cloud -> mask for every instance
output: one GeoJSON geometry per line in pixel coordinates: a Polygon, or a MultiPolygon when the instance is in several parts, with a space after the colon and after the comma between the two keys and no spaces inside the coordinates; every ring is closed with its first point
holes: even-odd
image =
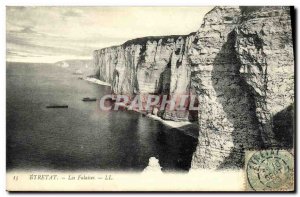
{"type": "Polygon", "coordinates": [[[73,10],[69,10],[63,13],[62,14],[63,17],[81,17],[81,14],[80,13],[73,10]]]}
{"type": "Polygon", "coordinates": [[[23,34],[21,35],[18,33],[9,33],[7,36],[7,46],[9,51],[17,51],[22,52],[20,51],[31,52],[33,56],[39,54],[44,55],[48,55],[48,56],[64,54],[67,55],[80,55],[78,56],[86,55],[86,56],[90,55],[90,54],[93,49],[89,47],[84,46],[78,47],[75,46],[79,44],[70,44],[71,42],[70,40],[66,40],[66,39],[48,36],[46,37],[43,35],[34,35],[26,34],[28,35],[23,34]]]}
{"type": "Polygon", "coordinates": [[[12,7],[8,6],[6,20],[7,26],[6,33],[7,39],[8,57],[15,58],[20,54],[29,58],[33,56],[35,61],[38,61],[37,56],[42,56],[41,61],[45,59],[49,60],[54,56],[83,56],[88,58],[92,57],[92,52],[97,49],[121,44],[130,39],[147,36],[160,36],[173,34],[184,35],[197,30],[205,13],[212,9],[209,7],[112,7],[12,7]]]}
{"type": "Polygon", "coordinates": [[[19,32],[24,33],[37,33],[31,28],[33,27],[25,27],[19,32]]]}

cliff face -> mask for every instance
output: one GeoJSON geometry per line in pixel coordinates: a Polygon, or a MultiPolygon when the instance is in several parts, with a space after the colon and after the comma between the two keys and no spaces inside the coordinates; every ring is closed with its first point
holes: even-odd
{"type": "Polygon", "coordinates": [[[199,132],[198,144],[192,159],[192,168],[222,168],[243,167],[245,150],[275,147],[284,148],[293,148],[294,65],[290,7],[216,7],[207,13],[199,30],[195,33],[185,36],[153,37],[131,40],[119,46],[102,49],[94,52],[94,58],[97,74],[101,80],[111,83],[113,93],[120,94],[167,94],[171,97],[180,94],[196,94],[200,108],[196,115],[191,118],[191,112],[169,112],[164,110],[157,114],[166,119],[177,120],[198,118],[199,132]]]}
{"type": "MultiPolygon", "coordinates": [[[[259,121],[262,132],[262,136],[265,146],[270,147],[278,147],[287,146],[292,138],[284,138],[278,139],[278,132],[272,132],[273,129],[277,130],[277,124],[278,114],[284,110],[290,109],[294,101],[294,64],[292,30],[289,7],[263,7],[250,10],[245,7],[240,9],[244,12],[244,17],[236,31],[237,32],[236,51],[241,62],[240,73],[252,89],[255,98],[256,110],[256,115],[259,121]],[[282,143],[277,143],[279,139],[282,143]]],[[[286,120],[291,119],[291,117],[281,117],[286,120]]],[[[286,131],[278,131],[282,133],[286,131]]]]}
{"type": "Polygon", "coordinates": [[[193,157],[192,168],[214,168],[243,167],[245,149],[252,149],[274,147],[287,148],[292,145],[293,136],[291,134],[292,124],[279,123],[281,119],[290,122],[292,118],[290,106],[293,102],[294,94],[294,71],[293,50],[290,12],[288,7],[216,7],[205,16],[203,23],[196,35],[197,43],[191,47],[192,75],[192,84],[199,98],[199,131],[199,143],[193,157]],[[277,127],[286,129],[279,132],[277,127]]]}
{"type": "MultiPolygon", "coordinates": [[[[101,49],[94,52],[94,60],[96,67],[96,72],[99,79],[112,84],[112,93],[117,94],[123,94],[131,96],[135,94],[147,95],[148,94],[169,95],[171,100],[172,95],[186,94],[190,95],[190,66],[187,54],[193,38],[193,34],[186,36],[149,37],[136,39],[125,42],[123,45],[101,49]]],[[[163,111],[159,113],[164,119],[179,120],[188,120],[189,113],[184,111],[172,112],[163,111]]]]}

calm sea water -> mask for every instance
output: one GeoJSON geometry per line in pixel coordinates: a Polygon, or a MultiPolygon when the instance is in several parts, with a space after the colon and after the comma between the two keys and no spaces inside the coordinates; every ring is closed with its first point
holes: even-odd
{"type": "Polygon", "coordinates": [[[7,169],[39,169],[62,170],[142,170],[147,166],[149,158],[154,156],[159,159],[160,163],[164,170],[189,170],[192,156],[197,140],[176,130],[167,128],[159,122],[130,111],[113,111],[107,112],[99,111],[96,102],[81,102],[82,97],[95,97],[99,98],[103,95],[110,92],[110,88],[89,83],[80,79],[68,71],[50,64],[12,63],[7,63],[7,104],[6,108],[7,120],[6,126],[7,130],[7,169]],[[47,104],[67,104],[70,108],[62,109],[46,109],[47,104]]]}

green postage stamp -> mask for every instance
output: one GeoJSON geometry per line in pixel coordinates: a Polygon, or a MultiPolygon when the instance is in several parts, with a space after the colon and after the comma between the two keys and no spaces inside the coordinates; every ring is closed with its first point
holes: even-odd
{"type": "Polygon", "coordinates": [[[294,191],[294,157],[290,151],[284,150],[261,150],[259,151],[246,151],[245,159],[246,183],[246,190],[249,191],[294,191]]]}

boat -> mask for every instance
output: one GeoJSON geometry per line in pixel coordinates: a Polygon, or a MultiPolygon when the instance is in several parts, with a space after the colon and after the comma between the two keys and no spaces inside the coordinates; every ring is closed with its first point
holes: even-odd
{"type": "Polygon", "coordinates": [[[86,97],[81,100],[83,101],[96,101],[98,99],[94,98],[92,98],[86,97]]]}
{"type": "Polygon", "coordinates": [[[47,106],[45,107],[47,108],[68,108],[68,105],[49,105],[47,106]]]}

